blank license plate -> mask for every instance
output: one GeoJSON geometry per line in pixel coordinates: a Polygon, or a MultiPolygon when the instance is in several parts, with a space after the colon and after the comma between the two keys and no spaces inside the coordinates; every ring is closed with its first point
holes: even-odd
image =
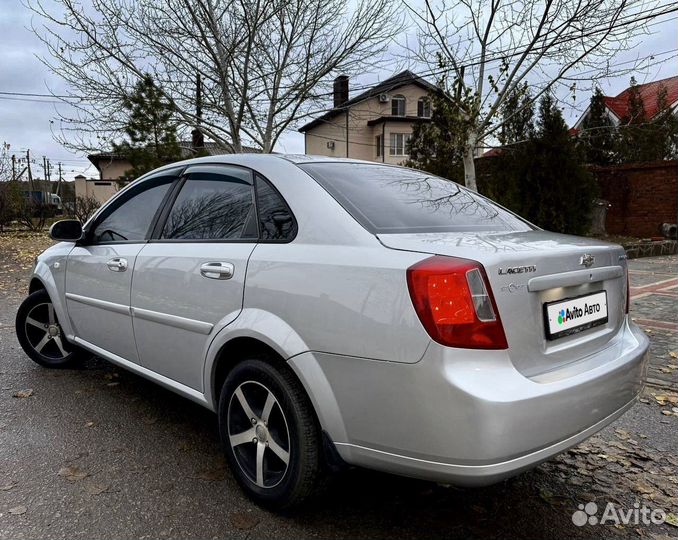
{"type": "Polygon", "coordinates": [[[548,339],[555,339],[582,331],[598,325],[605,324],[608,320],[607,291],[602,292],[557,301],[544,304],[544,318],[546,335],[548,339]]]}

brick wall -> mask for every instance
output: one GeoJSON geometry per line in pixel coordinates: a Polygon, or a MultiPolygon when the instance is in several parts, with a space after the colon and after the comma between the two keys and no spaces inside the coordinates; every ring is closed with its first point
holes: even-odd
{"type": "Polygon", "coordinates": [[[595,167],[591,169],[598,180],[601,198],[609,201],[612,205],[607,214],[606,227],[607,233],[643,237],[661,236],[660,228],[662,223],[676,223],[678,210],[678,161],[663,161],[661,162],[629,164],[607,167],[595,167]]]}

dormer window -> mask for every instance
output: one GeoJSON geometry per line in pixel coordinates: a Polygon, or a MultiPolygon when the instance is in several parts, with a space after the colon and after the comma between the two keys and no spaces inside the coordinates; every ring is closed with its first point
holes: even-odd
{"type": "Polygon", "coordinates": [[[426,97],[422,97],[418,99],[417,108],[417,116],[423,118],[431,118],[431,102],[430,98],[426,97]]]}
{"type": "Polygon", "coordinates": [[[391,98],[392,112],[392,116],[405,116],[406,98],[402,95],[396,95],[391,98]]]}

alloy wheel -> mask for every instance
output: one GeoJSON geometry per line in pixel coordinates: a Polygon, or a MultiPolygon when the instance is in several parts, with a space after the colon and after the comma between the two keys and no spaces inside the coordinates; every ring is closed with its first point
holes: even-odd
{"type": "Polygon", "coordinates": [[[29,312],[25,320],[25,330],[26,336],[31,347],[38,353],[43,356],[52,360],[61,360],[72,354],[67,350],[61,327],[56,317],[53,304],[48,302],[35,305],[29,312]]]}
{"type": "Polygon", "coordinates": [[[230,397],[227,414],[229,442],[238,465],[251,482],[260,488],[272,488],[279,484],[285,476],[290,462],[290,438],[288,426],[283,409],[273,393],[261,383],[249,380],[239,385],[230,397]]]}

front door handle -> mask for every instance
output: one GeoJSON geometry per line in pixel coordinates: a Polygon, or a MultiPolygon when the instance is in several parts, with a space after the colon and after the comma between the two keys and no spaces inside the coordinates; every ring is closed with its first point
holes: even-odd
{"type": "Polygon", "coordinates": [[[111,259],[107,262],[108,269],[114,272],[123,272],[127,270],[128,266],[128,262],[125,258],[118,257],[111,259]]]}
{"type": "Polygon", "coordinates": [[[232,278],[234,274],[234,265],[227,262],[209,262],[201,265],[200,270],[201,276],[212,279],[226,280],[232,278]]]}

